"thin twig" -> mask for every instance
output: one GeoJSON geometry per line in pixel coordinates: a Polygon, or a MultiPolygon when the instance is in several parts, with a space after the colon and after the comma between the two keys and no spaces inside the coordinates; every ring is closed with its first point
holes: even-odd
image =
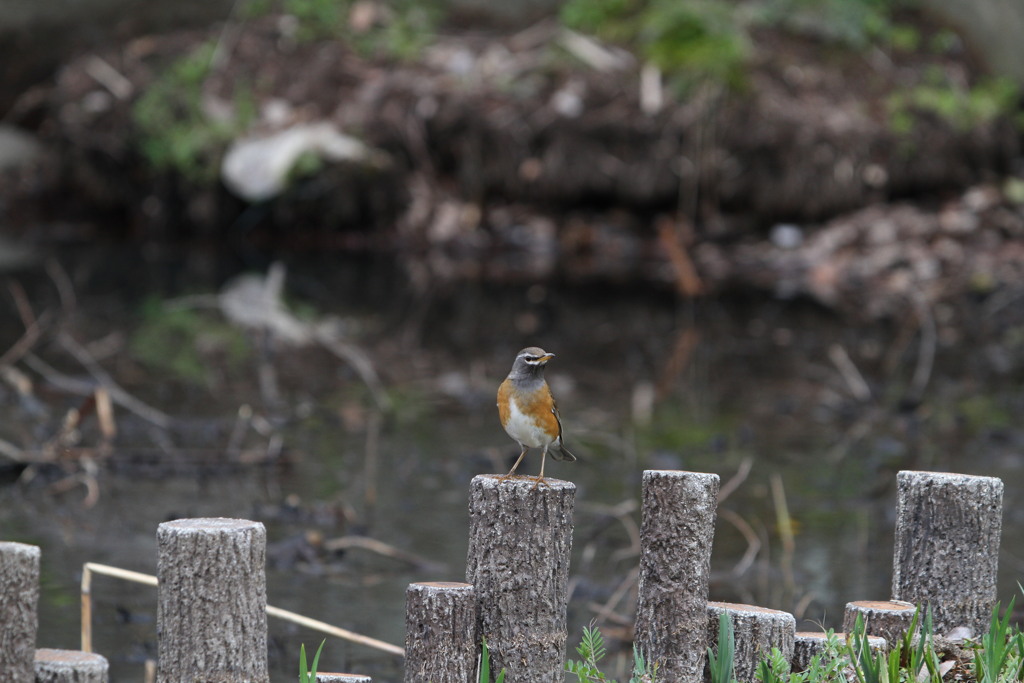
{"type": "MultiPolygon", "coordinates": [[[[91,574],[98,574],[155,587],[159,585],[157,577],[112,566],[90,562],[83,565],[81,588],[83,605],[82,618],[82,650],[90,653],[92,644],[91,611],[91,574]]],[[[266,610],[268,615],[317,630],[337,637],[400,656],[404,656],[404,648],[316,620],[290,611],[267,605],[266,610]]]]}
{"type": "Polygon", "coordinates": [[[742,576],[750,568],[760,551],[762,544],[760,539],[754,530],[741,516],[729,509],[719,508],[718,515],[726,521],[732,524],[744,537],[747,542],[747,549],[738,563],[733,567],[732,574],[737,577],[742,576]]]}
{"type": "MultiPolygon", "coordinates": [[[[96,366],[99,372],[97,381],[107,388],[113,401],[143,419],[162,429],[168,429],[173,420],[170,416],[150,406],[130,395],[113,381],[106,372],[96,366]],[[107,381],[98,379],[105,376],[107,381]]],[[[49,382],[64,391],[83,396],[92,395],[95,390],[96,383],[76,379],[63,374],[33,354],[27,354],[24,359],[25,364],[45,378],[49,382]]],[[[81,352],[85,350],[73,342],[68,351],[77,346],[81,352]]]]}
{"type": "Polygon", "coordinates": [[[921,337],[917,361],[910,386],[909,397],[913,400],[918,400],[923,396],[931,375],[935,355],[937,339],[937,331],[935,321],[930,308],[922,297],[917,297],[915,301],[919,322],[921,337]]]}
{"type": "Polygon", "coordinates": [[[442,568],[439,564],[423,557],[370,537],[350,535],[324,541],[323,548],[329,552],[335,552],[355,548],[363,549],[393,559],[407,563],[414,566],[432,568],[442,568]]]}
{"type": "Polygon", "coordinates": [[[71,279],[65,270],[56,259],[51,259],[47,261],[45,268],[47,273],[53,281],[60,298],[62,311],[67,314],[73,311],[77,306],[77,299],[74,291],[74,287],[71,279]]]}
{"type": "Polygon", "coordinates": [[[770,480],[770,486],[776,514],[776,523],[782,543],[783,551],[780,564],[785,584],[791,595],[795,590],[795,582],[793,572],[793,558],[795,554],[795,543],[793,531],[793,522],[789,513],[782,478],[776,473],[772,473],[770,480]]]}
{"type": "Polygon", "coordinates": [[[839,371],[851,392],[857,400],[864,402],[870,401],[872,394],[868,384],[844,348],[838,344],[832,344],[828,350],[828,356],[839,371]]]}
{"type": "Polygon", "coordinates": [[[736,472],[720,489],[717,498],[718,505],[725,501],[747,478],[752,468],[753,462],[753,457],[746,457],[741,462],[736,472]]]}

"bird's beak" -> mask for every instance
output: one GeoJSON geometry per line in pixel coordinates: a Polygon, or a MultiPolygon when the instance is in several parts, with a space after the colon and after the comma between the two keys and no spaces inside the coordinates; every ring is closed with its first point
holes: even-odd
{"type": "Polygon", "coordinates": [[[540,362],[546,363],[547,362],[552,358],[554,358],[556,354],[552,353],[547,353],[539,359],[537,360],[540,362]]]}

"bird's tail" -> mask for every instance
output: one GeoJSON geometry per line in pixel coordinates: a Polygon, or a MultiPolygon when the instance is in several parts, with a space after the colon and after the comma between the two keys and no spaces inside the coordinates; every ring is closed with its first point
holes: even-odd
{"type": "Polygon", "coordinates": [[[565,461],[576,461],[577,459],[575,455],[565,448],[560,439],[551,444],[548,451],[554,459],[565,461]]]}

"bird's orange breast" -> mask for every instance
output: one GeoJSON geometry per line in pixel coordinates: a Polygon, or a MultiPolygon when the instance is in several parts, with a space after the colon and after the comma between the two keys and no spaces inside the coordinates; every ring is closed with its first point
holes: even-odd
{"type": "Polygon", "coordinates": [[[517,413],[526,418],[533,428],[542,432],[548,436],[548,441],[554,440],[560,433],[560,425],[554,411],[554,401],[548,385],[544,383],[537,391],[527,392],[518,391],[507,378],[499,387],[497,399],[499,414],[502,424],[507,429],[511,426],[511,422],[517,413]]]}

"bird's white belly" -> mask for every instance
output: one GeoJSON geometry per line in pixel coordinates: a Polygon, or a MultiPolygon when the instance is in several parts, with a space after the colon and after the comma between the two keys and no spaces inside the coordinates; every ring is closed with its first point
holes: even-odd
{"type": "Polygon", "coordinates": [[[505,429],[509,435],[523,446],[534,448],[545,446],[551,443],[552,439],[527,416],[521,412],[514,398],[510,397],[509,402],[510,416],[505,429]]]}

